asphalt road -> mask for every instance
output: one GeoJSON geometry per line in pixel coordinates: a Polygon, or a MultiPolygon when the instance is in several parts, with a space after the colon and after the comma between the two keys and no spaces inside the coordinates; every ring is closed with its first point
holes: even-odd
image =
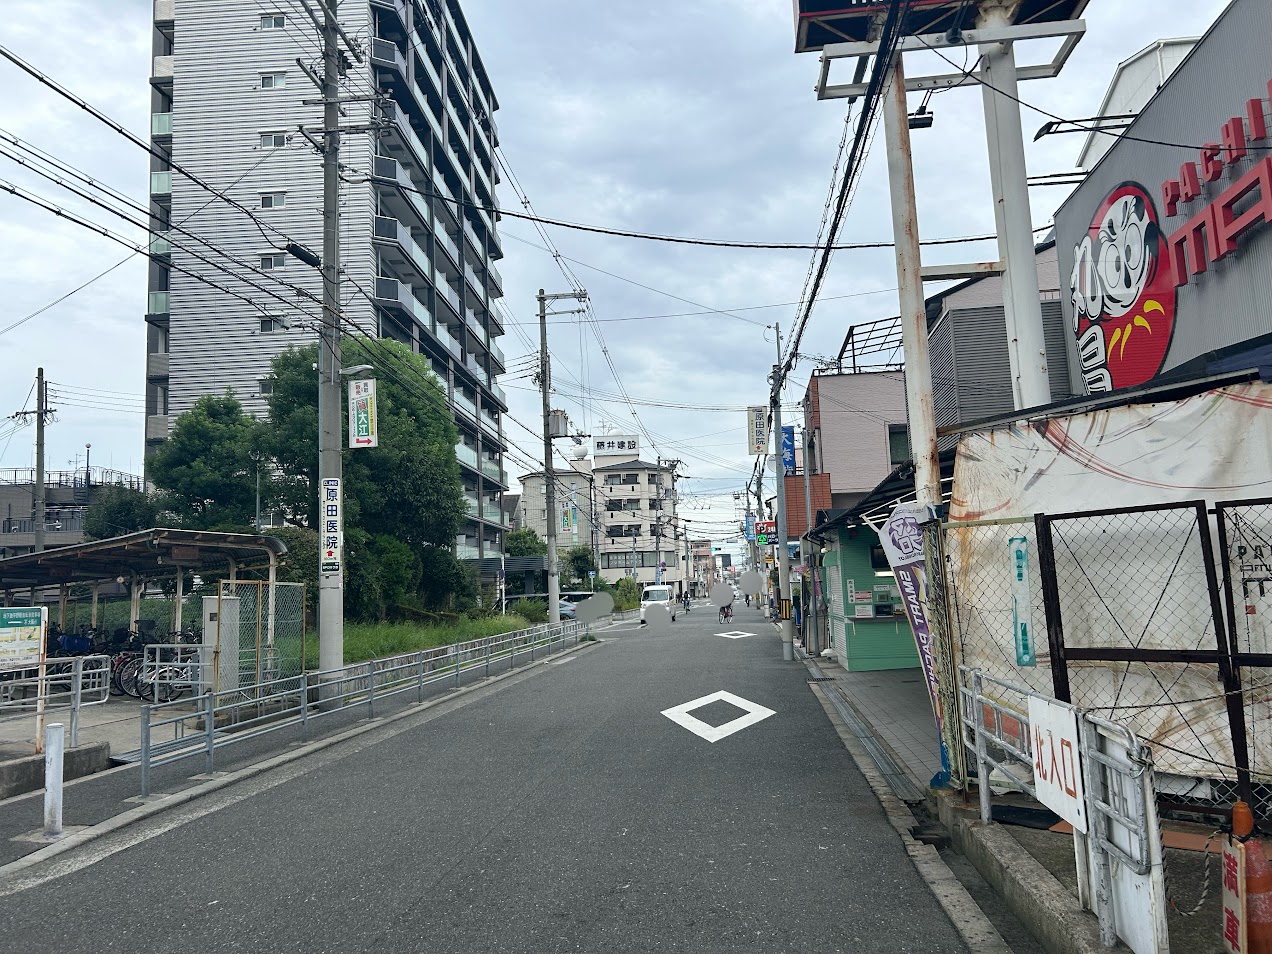
{"type": "MultiPolygon", "coordinates": [[[[720,627],[704,605],[657,634],[627,624],[605,633],[605,643],[562,659],[427,723],[337,758],[314,758],[313,768],[279,785],[243,783],[237,797],[176,827],[161,814],[149,823],[162,833],[110,854],[91,844],[68,858],[94,863],[0,901],[0,933],[25,954],[116,951],[148,952],[534,952],[961,952],[967,950],[914,866],[811,691],[803,665],[781,662],[780,644],[756,611],[740,610],[731,627],[720,627]],[[724,690],[774,713],[713,743],[663,715],[662,711],[724,690]],[[734,640],[715,635],[729,628],[755,634],[734,640]]],[[[696,710],[704,732],[745,714],[723,701],[696,710]]]]}

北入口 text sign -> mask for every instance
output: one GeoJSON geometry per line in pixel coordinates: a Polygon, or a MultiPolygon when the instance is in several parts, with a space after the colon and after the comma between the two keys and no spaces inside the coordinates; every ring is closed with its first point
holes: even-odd
{"type": "Polygon", "coordinates": [[[1029,728],[1032,746],[1035,794],[1038,801],[1053,811],[1084,835],[1088,829],[1085,795],[1082,774],[1077,710],[1064,703],[1032,696],[1029,700],[1029,728]]]}

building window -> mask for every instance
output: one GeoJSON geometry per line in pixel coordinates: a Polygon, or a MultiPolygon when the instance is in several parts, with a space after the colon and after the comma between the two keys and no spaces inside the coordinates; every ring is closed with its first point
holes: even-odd
{"type": "Polygon", "coordinates": [[[261,193],[260,208],[267,209],[280,208],[285,206],[285,193],[281,192],[276,192],[272,193],[261,193]]]}
{"type": "Polygon", "coordinates": [[[888,438],[889,460],[894,467],[911,460],[911,452],[907,424],[888,424],[888,438]]]}
{"type": "Polygon", "coordinates": [[[260,148],[283,148],[286,144],[286,134],[282,132],[269,132],[260,134],[260,148]]]}
{"type": "Polygon", "coordinates": [[[285,72],[260,73],[260,85],[262,89],[276,89],[285,87],[285,72]]]}
{"type": "Polygon", "coordinates": [[[281,317],[264,317],[260,319],[260,333],[272,333],[284,331],[288,328],[287,324],[281,317]]]}
{"type": "Polygon", "coordinates": [[[258,395],[262,397],[269,397],[272,393],[272,389],[273,379],[270,377],[263,377],[258,379],[258,395]]]}
{"type": "Polygon", "coordinates": [[[280,269],[285,268],[287,257],[286,253],[273,253],[275,254],[261,255],[261,269],[280,269]]]}
{"type": "Polygon", "coordinates": [[[282,15],[263,15],[260,19],[260,29],[285,29],[285,17],[282,15]]]}

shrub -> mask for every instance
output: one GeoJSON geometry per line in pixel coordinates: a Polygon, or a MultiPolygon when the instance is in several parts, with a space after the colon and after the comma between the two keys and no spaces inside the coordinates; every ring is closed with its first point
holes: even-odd
{"type": "Polygon", "coordinates": [[[519,600],[510,611],[521,617],[531,624],[540,624],[548,622],[548,607],[546,601],[533,599],[531,600],[519,600]]]}

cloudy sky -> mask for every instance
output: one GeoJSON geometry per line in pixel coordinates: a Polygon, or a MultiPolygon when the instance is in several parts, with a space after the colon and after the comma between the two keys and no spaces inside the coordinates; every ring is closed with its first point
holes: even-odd
{"type": "MultiPolygon", "coordinates": [[[[816,55],[794,55],[789,0],[655,0],[597,3],[578,0],[468,0],[465,8],[501,105],[497,118],[504,157],[541,216],[647,232],[761,242],[811,242],[817,233],[844,118],[844,104],[815,101],[816,55]]],[[[774,350],[772,323],[791,328],[810,254],[698,248],[551,230],[551,238],[590,293],[604,346],[631,398],[683,407],[637,406],[640,422],[657,440],[657,454],[683,459],[688,482],[689,501],[702,530],[723,526],[732,516],[731,494],[749,474],[743,412],[710,410],[763,403],[774,350]]],[[[5,330],[126,258],[121,247],[0,192],[0,417],[22,409],[39,364],[62,389],[57,422],[48,431],[50,469],[75,463],[91,442],[93,463],[139,472],[142,457],[145,267],[137,257],[15,328],[5,330]]],[[[147,130],[151,0],[6,0],[2,43],[137,132],[147,130]]],[[[984,234],[993,230],[980,92],[969,88],[934,97],[935,126],[913,136],[921,231],[926,238],[984,234]]],[[[1115,65],[1159,37],[1201,34],[1226,4],[1224,0],[1158,0],[1147,18],[1142,4],[1090,0],[1086,36],[1060,79],[1021,84],[1022,98],[1063,117],[1089,117],[1097,111],[1115,65]]],[[[144,202],[147,188],[146,154],[6,63],[0,66],[0,126],[144,202]]],[[[890,251],[838,253],[800,350],[811,356],[836,354],[849,325],[896,314],[895,273],[890,251]]],[[[580,428],[636,430],[597,340],[573,315],[556,319],[550,332],[560,404],[580,428]]],[[[566,280],[530,223],[503,220],[506,304],[517,321],[532,322],[535,290],[567,291],[566,280]]],[[[886,241],[891,234],[881,136],[870,156],[841,237],[845,241],[886,241]]],[[[1072,169],[1083,136],[1070,134],[1026,144],[1031,175],[1072,169]]],[[[32,431],[1,426],[0,468],[32,465],[32,431]]],[[[510,373],[505,379],[515,418],[533,425],[539,405],[528,380],[510,373]]],[[[990,260],[994,245],[983,243],[925,251],[925,263],[990,260]]],[[[0,158],[0,180],[27,183],[69,209],[74,202],[0,158]]],[[[1033,190],[1034,224],[1048,223],[1065,189],[1033,190]]],[[[503,348],[514,365],[538,330],[511,326],[503,348]]],[[[814,360],[800,361],[786,403],[798,401],[814,360]]],[[[1029,140],[1046,117],[1025,108],[1022,121],[1029,140]]],[[[1019,51],[1022,63],[1050,57],[1050,46],[1019,51]]],[[[535,440],[513,424],[507,434],[529,451],[535,440]]],[[[906,66],[912,75],[943,64],[915,59],[906,66]]],[[[515,210],[518,199],[505,182],[500,201],[515,210]]]]}

